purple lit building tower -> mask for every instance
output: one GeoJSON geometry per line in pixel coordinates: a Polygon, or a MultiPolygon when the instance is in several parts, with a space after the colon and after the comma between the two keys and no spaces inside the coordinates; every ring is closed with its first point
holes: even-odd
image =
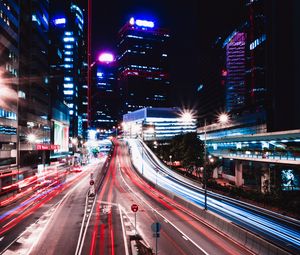
{"type": "Polygon", "coordinates": [[[118,65],[118,82],[120,94],[122,98],[122,106],[119,115],[145,107],[163,107],[170,106],[169,99],[171,87],[169,79],[168,62],[168,49],[169,35],[168,31],[156,27],[156,24],[152,21],[141,19],[132,18],[119,30],[118,51],[118,55],[117,59],[118,65]]]}
{"type": "Polygon", "coordinates": [[[245,107],[245,95],[246,91],[245,84],[245,60],[246,34],[242,32],[238,32],[234,31],[226,40],[223,45],[226,46],[226,67],[227,71],[226,82],[226,90],[225,94],[226,100],[226,112],[233,112],[240,109],[245,107]]]}

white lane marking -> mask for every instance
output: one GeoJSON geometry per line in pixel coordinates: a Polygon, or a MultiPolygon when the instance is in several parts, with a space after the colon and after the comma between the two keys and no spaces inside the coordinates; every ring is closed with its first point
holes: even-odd
{"type": "Polygon", "coordinates": [[[169,222],[165,219],[164,218],[165,223],[167,223],[169,222]]]}
{"type": "Polygon", "coordinates": [[[88,197],[86,194],[86,199],[84,211],[84,215],[82,219],[81,226],[78,239],[76,249],[75,254],[77,254],[80,243],[81,238],[84,225],[85,218],[89,216],[89,215],[86,214],[87,205],[88,197]]]}
{"type": "MultiPolygon", "coordinates": [[[[88,217],[85,228],[82,239],[81,239],[82,241],[77,254],[76,252],[75,255],[81,254],[82,250],[86,235],[89,224],[91,217],[92,213],[90,213],[89,216],[87,215],[88,217]]],[[[94,208],[97,198],[97,196],[94,197],[94,202],[92,208],[92,212],[94,209],[94,208]]],[[[80,240],[77,241],[80,242],[80,240]]]]}
{"type": "Polygon", "coordinates": [[[87,177],[85,178],[84,178],[78,183],[70,190],[65,195],[60,201],[56,204],[57,206],[51,215],[46,224],[43,230],[41,231],[36,240],[32,245],[29,250],[26,254],[29,255],[33,249],[34,247],[39,241],[42,235],[46,230],[50,222],[54,216],[56,212],[60,207],[60,206],[68,196],[70,196],[73,191],[79,186],[80,186],[82,182],[84,182],[87,177]]]}
{"type": "Polygon", "coordinates": [[[186,240],[188,241],[188,238],[187,237],[183,235],[182,237],[186,240]]]}
{"type": "Polygon", "coordinates": [[[0,238],[0,242],[1,241],[3,240],[5,236],[4,236],[0,238]]]}
{"type": "Polygon", "coordinates": [[[120,204],[119,203],[119,207],[118,205],[120,216],[122,228],[123,238],[125,249],[125,254],[128,255],[129,255],[128,247],[127,242],[126,235],[124,227],[123,217],[122,216],[122,212],[120,204]]]}
{"type": "MultiPolygon", "coordinates": [[[[141,200],[150,208],[164,219],[168,221],[176,230],[184,236],[187,236],[182,230],[173,223],[170,221],[157,210],[153,207],[144,199],[135,192],[129,185],[125,180],[121,171],[119,172],[121,173],[120,175],[124,183],[131,191],[135,196],[141,200]]],[[[188,236],[188,240],[192,243],[200,250],[205,254],[208,255],[210,254],[207,252],[194,241],[190,238],[188,236]]]]}

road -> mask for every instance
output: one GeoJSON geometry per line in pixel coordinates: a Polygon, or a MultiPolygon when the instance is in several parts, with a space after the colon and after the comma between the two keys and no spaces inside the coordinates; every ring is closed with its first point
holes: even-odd
{"type": "MultiPolygon", "coordinates": [[[[142,180],[136,173],[131,164],[128,149],[123,143],[116,142],[115,150],[112,156],[111,162],[102,186],[98,195],[97,201],[86,238],[83,247],[82,254],[127,254],[125,247],[135,235],[134,214],[131,210],[131,204],[136,204],[140,207],[137,213],[137,234],[143,238],[146,247],[151,247],[155,251],[155,241],[151,228],[151,224],[155,222],[160,222],[162,226],[161,232],[158,241],[158,254],[189,254],[252,254],[242,247],[228,239],[220,233],[211,229],[193,215],[189,214],[185,209],[171,201],[166,197],[155,190],[142,180]],[[124,229],[122,229],[122,221],[124,225],[124,229]]],[[[129,244],[128,251],[130,255],[131,249],[129,244]]]]}
{"type": "MultiPolygon", "coordinates": [[[[237,200],[231,199],[209,191],[207,201],[209,210],[258,235],[292,253],[299,254],[300,250],[300,222],[294,219],[277,214],[273,212],[250,205],[237,200]]],[[[173,172],[160,162],[158,158],[138,140],[130,140],[129,142],[132,154],[132,158],[135,165],[141,174],[144,174],[145,178],[179,196],[194,203],[203,207],[204,203],[204,197],[202,188],[197,184],[173,172]]]]}
{"type": "MultiPolygon", "coordinates": [[[[138,238],[141,249],[156,251],[156,241],[150,226],[155,222],[161,223],[161,229],[157,245],[159,255],[185,254],[189,255],[196,254],[244,254],[248,255],[252,253],[209,226],[195,215],[150,186],[136,173],[132,165],[127,146],[122,142],[115,141],[115,146],[109,164],[104,163],[92,166],[81,174],[73,174],[78,177],[66,187],[59,189],[48,190],[47,196],[39,198],[37,203],[44,203],[34,209],[35,204],[30,205],[31,214],[25,215],[26,210],[17,211],[10,219],[23,215],[22,220],[13,226],[0,236],[1,248],[1,254],[62,254],[67,255],[92,254],[122,254],[126,255],[134,254],[136,241],[138,238]],[[90,197],[86,196],[90,186],[90,175],[91,171],[96,175],[101,172],[99,179],[95,179],[96,185],[96,197],[90,197]],[[131,204],[137,204],[139,208],[136,214],[131,211],[131,204]],[[135,228],[135,215],[136,217],[136,231],[135,228]]],[[[8,221],[4,221],[2,227],[6,225],[8,221]]],[[[7,212],[11,209],[8,205],[7,212]]]]}
{"type": "Polygon", "coordinates": [[[1,209],[0,225],[1,223],[0,246],[0,254],[74,254],[80,226],[85,205],[84,201],[89,187],[89,172],[101,169],[103,162],[96,162],[86,167],[82,173],[70,173],[63,183],[55,183],[37,191],[31,196],[1,209]]]}

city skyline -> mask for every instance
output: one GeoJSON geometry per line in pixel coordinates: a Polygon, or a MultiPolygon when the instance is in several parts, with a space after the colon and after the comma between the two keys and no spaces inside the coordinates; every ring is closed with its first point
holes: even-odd
{"type": "Polygon", "coordinates": [[[170,3],[173,1],[139,1],[133,0],[124,2],[116,0],[102,4],[97,2],[93,3],[93,29],[92,33],[93,57],[96,59],[99,52],[107,50],[118,50],[114,47],[117,43],[117,33],[126,22],[133,16],[138,16],[141,18],[153,20],[158,27],[168,29],[173,43],[170,44],[170,77],[175,89],[172,95],[176,100],[179,106],[190,107],[195,107],[196,101],[194,97],[197,87],[201,84],[205,84],[208,78],[210,69],[213,68],[214,63],[205,55],[212,51],[212,47],[219,36],[225,38],[230,32],[243,18],[245,14],[245,5],[243,1],[235,0],[223,2],[218,2],[219,8],[216,10],[213,2],[206,3],[194,0],[190,0],[189,4],[181,5],[170,3]],[[188,98],[193,98],[192,103],[188,98]]]}
{"type": "Polygon", "coordinates": [[[78,0],[0,0],[0,254],[65,255],[136,255],[188,255],[193,254],[300,255],[300,60],[300,0],[262,0],[201,1],[191,0],[184,2],[145,0],[112,1],[78,0]]]}

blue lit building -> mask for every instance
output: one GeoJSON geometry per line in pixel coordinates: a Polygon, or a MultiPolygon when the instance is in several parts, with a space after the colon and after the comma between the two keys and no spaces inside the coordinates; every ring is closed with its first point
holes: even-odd
{"type": "MultiPolygon", "coordinates": [[[[16,95],[17,83],[11,81],[18,81],[16,79],[19,75],[19,66],[18,68],[19,52],[18,44],[19,38],[19,23],[20,7],[15,1],[10,0],[0,2],[0,86],[2,93],[6,94],[5,98],[1,97],[0,104],[0,173],[2,168],[7,168],[10,166],[16,165],[17,161],[17,155],[16,151],[17,147],[17,114],[16,95]]],[[[4,185],[6,181],[4,179],[0,179],[0,187],[4,185]]]]}
{"type": "Polygon", "coordinates": [[[170,100],[169,96],[171,91],[171,85],[169,80],[168,59],[168,45],[170,34],[165,30],[157,27],[156,22],[139,19],[133,17],[119,30],[118,49],[118,55],[117,59],[118,65],[118,72],[119,88],[122,99],[121,113],[125,113],[146,107],[163,107],[170,106],[170,100]]]}
{"type": "Polygon", "coordinates": [[[180,109],[175,107],[173,108],[143,108],[123,115],[123,124],[124,136],[130,138],[135,138],[139,137],[146,141],[160,141],[169,140],[173,138],[174,136],[186,133],[196,132],[196,120],[197,119],[193,118],[186,120],[182,118],[183,111],[180,109]]]}
{"type": "Polygon", "coordinates": [[[84,87],[87,89],[85,78],[85,74],[83,73],[85,61],[84,38],[84,15],[83,11],[79,6],[74,4],[70,0],[60,4],[58,0],[57,3],[53,3],[51,24],[53,27],[52,40],[57,42],[55,43],[52,51],[58,53],[51,66],[54,71],[58,75],[54,76],[58,81],[56,90],[63,95],[63,101],[69,107],[70,122],[69,137],[77,137],[78,135],[82,135],[82,122],[87,118],[79,114],[79,105],[87,105],[87,99],[83,95],[79,99],[79,91],[84,87]],[[59,9],[55,8],[60,5],[59,9]]]}

